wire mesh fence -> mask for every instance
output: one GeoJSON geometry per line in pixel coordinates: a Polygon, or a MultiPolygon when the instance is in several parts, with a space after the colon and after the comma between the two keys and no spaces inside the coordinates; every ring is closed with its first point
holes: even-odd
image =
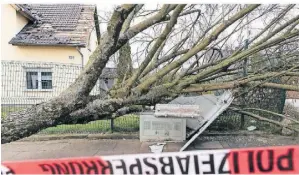
{"type": "MultiPolygon", "coordinates": [[[[5,117],[9,114],[31,106],[32,105],[41,103],[59,95],[64,90],[75,81],[82,69],[81,65],[44,62],[3,61],[2,59],[1,64],[2,71],[1,72],[1,118],[5,117]]],[[[78,124],[60,125],[42,130],[38,133],[43,134],[53,134],[76,133],[99,133],[115,131],[116,132],[127,132],[138,131],[139,127],[139,119],[135,114],[130,116],[124,116],[113,120],[106,118],[102,120],[93,121],[85,124],[78,124]]],[[[98,95],[104,92],[105,89],[110,86],[113,81],[112,77],[108,75],[109,71],[108,69],[96,84],[91,93],[91,95],[98,95]]]]}
{"type": "MultiPolygon", "coordinates": [[[[13,112],[29,107],[32,105],[41,103],[59,95],[64,90],[75,81],[82,69],[81,65],[55,63],[35,62],[9,61],[2,61],[1,64],[2,71],[1,98],[1,116],[2,118],[13,112]]],[[[57,134],[80,133],[88,134],[93,133],[120,132],[139,132],[139,115],[131,114],[113,119],[107,118],[83,124],[76,124],[60,125],[48,128],[40,131],[39,134],[57,134]]],[[[281,90],[276,90],[257,88],[246,96],[246,107],[260,107],[281,113],[284,105],[285,96],[285,92],[281,90]]],[[[241,117],[239,114],[228,111],[226,111],[216,119],[207,131],[228,131],[239,130],[241,125],[241,117]]],[[[100,79],[96,84],[91,93],[93,95],[97,95],[103,93],[103,89],[106,89],[111,86],[112,78],[108,77],[109,79],[102,77],[103,81],[100,79]]],[[[245,119],[244,128],[253,125],[258,127],[261,129],[266,129],[271,128],[269,124],[260,122],[251,118],[247,117],[245,119]]]]}

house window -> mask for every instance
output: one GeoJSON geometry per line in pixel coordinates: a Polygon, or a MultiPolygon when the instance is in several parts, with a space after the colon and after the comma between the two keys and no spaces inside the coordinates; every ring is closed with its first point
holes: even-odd
{"type": "Polygon", "coordinates": [[[41,72],[41,89],[52,89],[52,72],[41,72]]]}
{"type": "Polygon", "coordinates": [[[48,71],[50,70],[36,69],[38,70],[27,70],[26,73],[26,85],[27,89],[40,89],[38,90],[47,89],[52,89],[52,72],[48,71]]]}
{"type": "Polygon", "coordinates": [[[38,72],[26,72],[27,90],[28,89],[38,89],[38,72]]]}

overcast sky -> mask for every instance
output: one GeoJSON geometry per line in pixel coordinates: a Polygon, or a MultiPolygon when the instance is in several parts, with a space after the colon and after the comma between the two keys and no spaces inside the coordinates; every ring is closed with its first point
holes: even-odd
{"type": "MultiPolygon", "coordinates": [[[[121,5],[119,4],[112,4],[102,3],[98,2],[100,3],[96,3],[98,11],[98,15],[103,17],[107,16],[107,12],[109,15],[117,5],[121,5]]],[[[158,4],[153,3],[151,4],[149,3],[144,5],[144,8],[149,9],[156,9],[157,5],[158,4]]],[[[100,26],[101,33],[102,32],[106,31],[106,25],[102,23],[100,26]]],[[[114,62],[111,60],[110,60],[107,65],[107,67],[115,67],[114,62]]],[[[131,48],[133,52],[135,51],[137,46],[135,45],[131,45],[131,48]]],[[[136,20],[133,22],[137,22],[141,20],[136,20]]],[[[134,67],[136,67],[139,65],[135,64],[134,67]]],[[[101,20],[100,18],[99,20],[101,20]]]]}
{"type": "MultiPolygon", "coordinates": [[[[121,4],[102,3],[98,2],[100,3],[96,3],[98,9],[98,13],[99,15],[104,17],[109,20],[109,16],[107,16],[107,12],[109,14],[111,14],[114,8],[118,5],[120,5],[121,4]]],[[[256,20],[251,27],[255,28],[256,29],[252,29],[250,33],[251,36],[254,36],[258,30],[262,29],[264,25],[262,21],[260,20],[256,20]]],[[[149,4],[145,4],[144,8],[147,9],[155,9],[157,8],[157,4],[153,3],[149,4]]],[[[133,45],[135,44],[131,45],[132,53],[135,52],[136,52],[138,45],[133,45]]],[[[106,26],[107,25],[102,23],[100,27],[102,32],[106,31],[106,26]]],[[[233,25],[225,31],[226,34],[230,33],[234,27],[234,25],[233,25]]],[[[107,67],[115,67],[115,66],[112,61],[108,62],[107,67]]],[[[135,23],[141,20],[139,19],[138,21],[138,19],[134,21],[135,23]]],[[[232,37],[232,40],[238,40],[238,38],[233,39],[232,37]]],[[[134,67],[137,67],[136,63],[135,65],[134,63],[134,67]]],[[[98,20],[102,21],[101,19],[98,20]]],[[[237,37],[237,36],[238,35],[234,36],[237,37]]],[[[297,9],[296,11],[298,12],[297,9]]],[[[293,14],[296,15],[298,14],[293,14]]],[[[292,14],[291,16],[293,16],[292,14]]],[[[246,31],[245,33],[247,33],[246,31]]]]}

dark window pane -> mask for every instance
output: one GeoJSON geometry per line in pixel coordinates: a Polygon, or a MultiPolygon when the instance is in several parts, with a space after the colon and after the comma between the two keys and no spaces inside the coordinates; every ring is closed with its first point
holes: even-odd
{"type": "Polygon", "coordinates": [[[41,84],[42,82],[42,89],[52,89],[52,80],[42,80],[41,84]]]}
{"type": "Polygon", "coordinates": [[[38,89],[38,72],[26,72],[26,79],[27,89],[38,89]]]}
{"type": "Polygon", "coordinates": [[[41,72],[41,81],[42,89],[52,89],[52,72],[41,72]]]}
{"type": "Polygon", "coordinates": [[[52,76],[52,72],[41,72],[41,75],[44,76],[52,76]]]}

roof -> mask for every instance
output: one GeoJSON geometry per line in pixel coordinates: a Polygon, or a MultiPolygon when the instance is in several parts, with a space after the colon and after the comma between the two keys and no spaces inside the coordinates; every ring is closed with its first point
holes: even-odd
{"type": "Polygon", "coordinates": [[[32,22],[38,21],[40,19],[38,15],[39,14],[34,15],[24,6],[20,4],[15,4],[13,5],[12,5],[15,9],[25,17],[31,21],[32,22]]]}
{"type": "Polygon", "coordinates": [[[287,91],[287,99],[299,99],[299,92],[295,91],[287,91]]]}
{"type": "Polygon", "coordinates": [[[67,46],[74,46],[85,47],[89,39],[90,32],[94,29],[94,19],[95,7],[94,5],[76,4],[18,4],[14,6],[22,10],[18,10],[22,15],[28,18],[29,15],[31,21],[8,43],[15,45],[36,45],[67,46]]]}

